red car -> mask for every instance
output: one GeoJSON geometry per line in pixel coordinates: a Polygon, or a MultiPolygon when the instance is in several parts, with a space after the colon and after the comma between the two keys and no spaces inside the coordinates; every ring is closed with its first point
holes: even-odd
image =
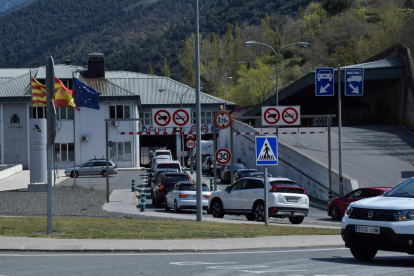
{"type": "Polygon", "coordinates": [[[365,188],[360,188],[353,191],[344,196],[336,198],[330,201],[328,205],[327,212],[329,217],[330,215],[333,220],[338,220],[342,218],[349,204],[356,201],[366,198],[377,196],[389,191],[392,187],[369,187],[365,188]]]}

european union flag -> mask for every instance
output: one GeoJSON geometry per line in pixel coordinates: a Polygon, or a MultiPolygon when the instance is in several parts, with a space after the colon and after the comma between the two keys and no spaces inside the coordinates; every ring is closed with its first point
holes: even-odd
{"type": "Polygon", "coordinates": [[[99,97],[100,93],[96,92],[93,88],[87,86],[78,80],[78,79],[74,78],[74,90],[77,92],[74,98],[77,107],[84,107],[91,108],[99,110],[100,109],[99,102],[99,97]]]}

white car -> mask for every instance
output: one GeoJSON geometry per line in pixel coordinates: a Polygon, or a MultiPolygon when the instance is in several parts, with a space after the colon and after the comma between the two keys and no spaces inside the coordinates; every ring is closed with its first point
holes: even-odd
{"type": "MultiPolygon", "coordinates": [[[[183,209],[196,209],[196,182],[192,181],[182,181],[176,183],[171,191],[168,192],[165,197],[165,210],[174,209],[175,212],[179,212],[183,209]]],[[[208,198],[212,195],[206,183],[202,183],[202,208],[206,210],[208,207],[208,198]]]]}
{"type": "Polygon", "coordinates": [[[370,260],[375,257],[378,250],[401,252],[410,254],[414,254],[414,178],[410,178],[384,194],[380,196],[364,199],[351,203],[348,207],[342,220],[341,233],[346,247],[350,248],[352,254],[356,259],[363,260],[370,260]]]}
{"type": "MultiPolygon", "coordinates": [[[[248,220],[265,221],[264,196],[264,179],[249,177],[245,177],[223,190],[217,191],[212,194],[209,200],[209,204],[208,213],[210,213],[216,218],[223,218],[225,214],[241,215],[245,215],[248,220]]],[[[309,199],[306,194],[306,190],[299,185],[295,181],[285,178],[269,178],[267,183],[268,195],[268,199],[269,217],[288,218],[292,224],[298,224],[302,223],[309,210],[309,199]]]]}

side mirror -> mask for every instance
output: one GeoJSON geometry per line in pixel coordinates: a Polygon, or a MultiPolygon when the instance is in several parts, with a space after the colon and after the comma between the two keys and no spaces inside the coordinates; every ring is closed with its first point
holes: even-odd
{"type": "Polygon", "coordinates": [[[225,191],[230,192],[230,186],[227,186],[225,189],[225,191]]]}
{"type": "Polygon", "coordinates": [[[380,196],[381,196],[385,194],[385,192],[381,192],[377,195],[380,196]]]}

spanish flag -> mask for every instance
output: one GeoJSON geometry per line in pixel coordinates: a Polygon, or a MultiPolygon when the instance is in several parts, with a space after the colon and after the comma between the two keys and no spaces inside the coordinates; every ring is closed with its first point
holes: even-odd
{"type": "Polygon", "coordinates": [[[46,86],[38,82],[35,78],[31,76],[31,83],[32,101],[32,105],[33,107],[46,106],[46,86]]]}
{"type": "Polygon", "coordinates": [[[55,78],[55,86],[54,101],[55,107],[72,107],[77,108],[76,103],[75,105],[74,97],[76,92],[65,87],[63,83],[57,78],[55,78]]]}

